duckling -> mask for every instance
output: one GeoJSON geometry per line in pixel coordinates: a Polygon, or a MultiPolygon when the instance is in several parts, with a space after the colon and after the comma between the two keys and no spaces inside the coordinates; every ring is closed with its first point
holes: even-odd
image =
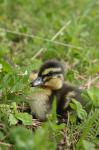
{"type": "MultiPolygon", "coordinates": [[[[32,87],[36,87],[39,86],[43,89],[49,89],[50,93],[49,100],[48,100],[50,104],[50,108],[51,110],[51,105],[55,95],[57,102],[57,112],[58,116],[62,116],[66,115],[67,110],[71,108],[69,108],[69,103],[71,102],[72,98],[74,98],[80,102],[81,104],[85,104],[84,103],[83,99],[81,95],[82,91],[79,89],[70,85],[66,84],[64,80],[64,70],[62,66],[58,61],[51,60],[46,62],[40,67],[40,69],[38,73],[38,77],[34,80],[33,81],[31,84],[32,87]]],[[[42,108],[43,110],[43,107],[42,108]]]]}
{"type": "MultiPolygon", "coordinates": [[[[51,98],[49,98],[52,93],[52,92],[49,88],[45,88],[37,87],[38,88],[34,88],[30,89],[32,90],[30,95],[29,98],[29,103],[31,110],[31,112],[33,116],[34,117],[42,121],[45,121],[47,118],[47,114],[49,114],[51,109],[51,106],[49,100],[51,100],[51,98]]],[[[39,71],[35,70],[31,72],[29,76],[29,79],[33,81],[32,82],[38,77],[38,72],[39,71]]]]}

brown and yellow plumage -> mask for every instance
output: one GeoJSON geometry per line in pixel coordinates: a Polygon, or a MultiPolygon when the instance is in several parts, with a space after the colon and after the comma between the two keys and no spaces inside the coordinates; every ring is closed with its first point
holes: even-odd
{"type": "Polygon", "coordinates": [[[34,111],[38,114],[40,114],[36,116],[38,117],[39,119],[42,113],[45,119],[46,118],[46,114],[50,112],[51,108],[52,101],[53,101],[55,95],[57,102],[57,114],[61,116],[69,109],[69,103],[71,102],[72,98],[74,98],[79,101],[79,102],[84,103],[82,98],[81,95],[82,91],[72,86],[68,85],[64,82],[64,70],[61,64],[57,61],[48,61],[43,64],[38,72],[37,78],[36,79],[32,81],[31,86],[34,87],[40,87],[42,90],[42,94],[40,93],[38,91],[38,97],[36,96],[35,100],[35,104],[33,101],[32,105],[33,111],[34,111]],[[49,91],[49,95],[47,95],[47,91],[49,91]],[[38,108],[34,108],[38,106],[38,108]],[[39,111],[41,111],[42,109],[42,112],[39,111]],[[41,94],[41,96],[39,95],[41,94]],[[40,109],[41,106],[41,110],[40,109]],[[43,91],[44,90],[46,91],[43,91]],[[36,100],[37,99],[39,100],[36,100]],[[46,110],[48,111],[45,111],[46,110]]]}

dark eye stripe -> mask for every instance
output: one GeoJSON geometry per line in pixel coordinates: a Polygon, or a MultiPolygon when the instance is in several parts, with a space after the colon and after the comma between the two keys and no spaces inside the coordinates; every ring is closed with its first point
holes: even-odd
{"type": "Polygon", "coordinates": [[[49,77],[45,80],[44,79],[44,83],[45,83],[51,80],[53,78],[49,77]]]}
{"type": "Polygon", "coordinates": [[[42,78],[46,77],[50,77],[58,74],[62,74],[62,71],[57,71],[59,72],[49,72],[48,74],[44,75],[42,75],[42,78]]]}
{"type": "MultiPolygon", "coordinates": [[[[51,80],[52,78],[53,77],[48,77],[48,78],[44,80],[44,84],[45,83],[51,80]]],[[[57,76],[57,78],[60,78],[60,76],[57,76]]],[[[44,78],[43,77],[43,79],[44,79],[44,78]]]]}

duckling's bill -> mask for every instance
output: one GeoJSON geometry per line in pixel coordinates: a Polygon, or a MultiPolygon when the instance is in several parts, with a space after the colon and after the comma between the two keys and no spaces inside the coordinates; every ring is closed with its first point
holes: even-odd
{"type": "Polygon", "coordinates": [[[33,80],[31,83],[31,85],[32,87],[39,86],[43,84],[43,81],[41,77],[37,77],[37,79],[33,80]]]}

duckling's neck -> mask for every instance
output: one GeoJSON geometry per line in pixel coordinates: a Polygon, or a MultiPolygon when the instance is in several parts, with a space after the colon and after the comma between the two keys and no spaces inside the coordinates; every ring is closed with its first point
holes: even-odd
{"type": "Polygon", "coordinates": [[[43,87],[43,92],[47,93],[45,94],[49,96],[52,94],[52,90],[49,88],[43,87]]]}

